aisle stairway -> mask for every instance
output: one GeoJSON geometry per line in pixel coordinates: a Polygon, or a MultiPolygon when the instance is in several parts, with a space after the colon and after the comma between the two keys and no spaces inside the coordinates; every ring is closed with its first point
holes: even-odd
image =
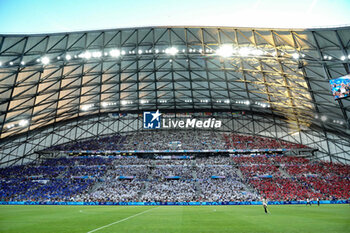
{"type": "Polygon", "coordinates": [[[195,195],[198,198],[200,196],[201,192],[201,190],[199,182],[197,175],[196,166],[193,166],[193,170],[192,175],[194,182],[196,192],[195,195]]]}
{"type": "Polygon", "coordinates": [[[283,176],[287,178],[291,178],[291,177],[280,165],[279,170],[282,174],[283,176]]]}
{"type": "Polygon", "coordinates": [[[245,180],[245,179],[240,169],[236,169],[237,173],[237,174],[241,180],[243,185],[244,185],[245,190],[250,192],[253,193],[257,193],[255,189],[248,184],[249,183],[244,182],[245,180]]]}

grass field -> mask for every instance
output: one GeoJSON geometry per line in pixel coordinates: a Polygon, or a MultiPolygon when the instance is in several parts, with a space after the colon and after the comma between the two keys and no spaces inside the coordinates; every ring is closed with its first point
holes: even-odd
{"type": "Polygon", "coordinates": [[[262,206],[147,206],[0,206],[0,232],[60,232],[148,232],[153,233],[162,232],[187,232],[191,233],[198,232],[310,232],[350,232],[350,205],[324,205],[307,207],[303,205],[286,205],[282,206],[268,206],[271,214],[265,215],[262,206]]]}

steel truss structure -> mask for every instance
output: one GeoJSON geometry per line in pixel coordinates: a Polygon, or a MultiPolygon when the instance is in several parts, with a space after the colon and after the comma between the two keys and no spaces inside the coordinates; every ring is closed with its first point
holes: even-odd
{"type": "Polygon", "coordinates": [[[163,112],[213,112],[240,112],[239,116],[217,116],[225,121],[222,131],[261,135],[279,138],[308,145],[319,150],[317,158],[349,163],[350,146],[349,115],[349,98],[335,101],[330,90],[329,80],[349,73],[350,27],[310,30],[233,28],[225,27],[151,27],[39,35],[0,35],[0,162],[3,166],[35,160],[39,156],[36,152],[56,144],[118,132],[142,130],[142,125],[138,115],[146,110],[159,110],[163,112]],[[128,117],[117,118],[109,116],[113,113],[129,113],[128,117]],[[220,53],[225,46],[229,49],[220,53]]]}

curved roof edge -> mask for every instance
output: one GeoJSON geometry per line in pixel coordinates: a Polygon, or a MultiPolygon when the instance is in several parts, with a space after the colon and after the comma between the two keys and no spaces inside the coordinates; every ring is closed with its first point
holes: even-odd
{"type": "Polygon", "coordinates": [[[76,33],[99,32],[104,31],[127,30],[139,29],[160,28],[215,28],[236,29],[240,29],[259,30],[294,31],[294,30],[298,31],[302,30],[304,31],[327,30],[333,30],[338,29],[349,28],[350,24],[343,24],[345,25],[324,26],[305,28],[301,28],[295,27],[287,28],[253,27],[228,26],[217,26],[195,25],[173,25],[165,26],[167,25],[149,26],[120,27],[116,28],[94,29],[83,30],[79,31],[69,31],[53,32],[31,33],[12,33],[0,32],[0,36],[33,36],[54,35],[58,35],[76,33]]]}

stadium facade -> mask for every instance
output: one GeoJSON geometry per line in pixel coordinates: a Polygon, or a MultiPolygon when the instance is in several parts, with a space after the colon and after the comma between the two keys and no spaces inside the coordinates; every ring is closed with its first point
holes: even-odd
{"type": "Polygon", "coordinates": [[[184,120],[189,114],[205,121],[210,117],[222,122],[222,126],[211,130],[269,137],[306,145],[317,150],[311,155],[315,158],[346,163],[350,162],[349,98],[335,101],[330,89],[329,80],[349,74],[350,47],[350,27],[319,29],[266,29],[215,27],[151,27],[36,35],[0,35],[0,128],[0,166],[24,163],[38,159],[46,148],[73,141],[117,133],[137,132],[143,129],[143,111],[158,111],[184,120]]]}

